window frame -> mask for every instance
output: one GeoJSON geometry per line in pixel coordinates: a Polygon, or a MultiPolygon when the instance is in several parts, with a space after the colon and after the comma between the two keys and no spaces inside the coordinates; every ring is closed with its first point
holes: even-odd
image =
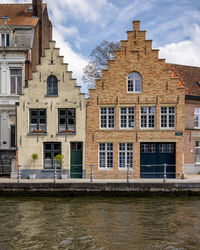
{"type": "Polygon", "coordinates": [[[130,164],[129,168],[129,169],[133,170],[134,166],[134,143],[130,142],[125,142],[127,143],[122,142],[124,143],[119,143],[118,146],[118,169],[121,170],[127,170],[127,168],[128,164],[129,164],[130,164]],[[120,153],[125,153],[125,167],[120,167],[120,153]],[[128,163],[128,157],[128,153],[130,153],[132,158],[132,160],[131,165],[130,163],[128,163]],[[125,146],[125,150],[120,149],[120,144],[124,144],[125,146]],[[132,147],[132,149],[130,150],[128,150],[128,145],[129,143],[132,147]]]}
{"type": "Polygon", "coordinates": [[[10,33],[6,33],[8,32],[4,33],[0,33],[1,45],[1,47],[9,47],[11,45],[10,40],[10,33]]]}
{"type": "Polygon", "coordinates": [[[74,131],[73,129],[71,133],[76,133],[76,109],[74,108],[59,108],[58,111],[58,133],[63,133],[65,132],[61,132],[65,130],[72,130],[70,129],[69,129],[69,125],[68,120],[70,119],[74,119],[74,131]],[[59,129],[60,123],[60,119],[65,119],[65,129],[61,131],[60,132],[60,127],[59,129]],[[68,112],[69,110],[73,110],[74,114],[74,116],[68,116],[68,112]],[[65,110],[65,115],[62,115],[60,114],[61,110],[65,110]]]}
{"type": "Polygon", "coordinates": [[[115,129],[115,107],[100,107],[100,129],[107,129],[111,130],[115,129]],[[102,127],[102,123],[105,122],[106,122],[106,127],[102,127]],[[102,112],[103,109],[106,109],[106,113],[105,114],[103,113],[102,112]],[[112,112],[110,113],[109,114],[109,109],[113,109],[113,114],[112,112]],[[111,118],[111,122],[109,122],[109,118],[111,118]],[[113,125],[112,127],[110,126],[109,125],[109,124],[113,125]],[[104,119],[103,121],[103,117],[104,115],[104,119]],[[105,118],[106,116],[106,120],[105,118]]]}
{"type": "Polygon", "coordinates": [[[160,109],[160,129],[172,129],[170,130],[176,129],[176,107],[172,106],[161,106],[160,109]],[[166,118],[167,125],[166,127],[162,127],[162,116],[164,116],[165,114],[166,118]],[[174,116],[174,126],[172,127],[168,126],[170,125],[170,116],[174,116]],[[166,113],[162,113],[162,108],[166,108],[167,110],[167,112],[166,113]],[[174,112],[172,113],[169,112],[170,107],[171,108],[174,108],[174,112]]]}
{"type": "Polygon", "coordinates": [[[113,170],[114,168],[114,143],[106,142],[107,143],[102,142],[104,143],[98,143],[98,169],[101,170],[113,170]],[[105,155],[105,167],[101,167],[101,153],[104,153],[105,155]],[[108,162],[109,152],[112,156],[112,166],[110,167],[108,167],[109,163],[108,162]],[[101,149],[101,145],[102,145],[104,144],[105,149],[103,150],[101,149]],[[112,146],[112,150],[107,148],[109,145],[112,146]]]}
{"type": "Polygon", "coordinates": [[[194,129],[200,129],[200,107],[194,107],[194,129]],[[195,116],[197,116],[198,120],[197,119],[198,126],[195,126],[195,116]],[[195,112],[196,111],[198,112],[195,112]]]}
{"type": "Polygon", "coordinates": [[[37,133],[37,130],[38,131],[42,131],[43,132],[38,132],[38,133],[43,133],[47,133],[47,110],[45,109],[31,109],[33,108],[29,109],[29,133],[37,133]],[[37,123],[34,123],[37,125],[37,129],[31,129],[31,124],[34,124],[32,123],[31,123],[31,119],[36,119],[37,121],[37,123]],[[41,129],[40,128],[40,127],[42,123],[40,123],[40,119],[45,119],[45,130],[41,129]],[[31,113],[31,111],[36,111],[37,113],[36,117],[35,115],[34,117],[31,113]],[[40,112],[41,111],[45,111],[45,115],[41,115],[40,112]]]}
{"type": "Polygon", "coordinates": [[[120,129],[135,129],[135,107],[120,107],[120,112],[119,110],[120,116],[120,129]],[[124,122],[126,119],[126,127],[122,127],[122,116],[125,117],[124,122]],[[129,125],[131,118],[132,115],[133,117],[133,121],[130,122],[133,122],[133,127],[130,127],[129,125]],[[126,109],[126,113],[123,114],[122,111],[122,109],[126,109]],[[129,109],[133,109],[133,113],[129,113],[129,109]]]}
{"type": "Polygon", "coordinates": [[[141,107],[140,108],[140,129],[155,129],[156,125],[156,107],[154,106],[143,106],[141,107]],[[147,126],[146,127],[142,127],[142,116],[146,116],[147,118],[146,117],[146,122],[147,126]],[[150,118],[150,116],[154,116],[154,126],[152,127],[149,126],[150,122],[149,116],[150,118]],[[143,115],[142,110],[143,108],[147,108],[148,112],[146,114],[144,113],[143,115]],[[153,114],[149,113],[149,109],[152,108],[154,109],[154,113],[153,114]]]}
{"type": "Polygon", "coordinates": [[[47,82],[47,90],[46,94],[47,92],[46,96],[58,96],[58,80],[56,76],[54,75],[50,75],[49,77],[48,75],[47,82]],[[52,91],[49,92],[50,87],[49,86],[50,83],[52,85],[51,88],[52,91]],[[55,92],[54,94],[54,90],[56,90],[55,92]],[[54,82],[53,80],[54,78],[54,82]]]}
{"type": "Polygon", "coordinates": [[[135,71],[134,71],[130,73],[129,74],[127,78],[127,93],[141,93],[142,91],[142,78],[141,74],[135,71]],[[137,83],[138,85],[137,81],[140,81],[140,90],[137,91],[136,89],[137,83]],[[131,84],[132,81],[132,87],[133,90],[129,90],[131,87],[131,86],[128,85],[131,84]],[[132,75],[134,76],[131,76],[132,75]]]}
{"type": "MultiPolygon", "coordinates": [[[[62,152],[62,146],[61,142],[43,142],[43,163],[44,169],[51,169],[49,170],[53,169],[52,170],[54,169],[54,164],[56,161],[55,159],[54,161],[54,153],[57,153],[57,155],[60,154],[61,156],[62,152]],[[45,153],[50,153],[51,155],[51,167],[46,167],[47,165],[45,162],[45,153]],[[46,144],[51,144],[51,149],[45,149],[45,145],[48,145],[46,144]],[[56,146],[56,144],[60,146],[60,149],[55,149],[54,146],[55,144],[56,146]],[[53,159],[52,157],[53,155],[53,159]]],[[[60,165],[57,160],[57,165],[57,169],[61,169],[61,165],[60,165]]]]}
{"type": "Polygon", "coordinates": [[[22,95],[23,93],[23,79],[22,74],[23,76],[23,72],[22,68],[16,68],[10,67],[9,71],[10,75],[10,93],[12,95],[22,95]],[[17,70],[21,71],[21,75],[16,74],[12,74],[12,70],[17,70]],[[12,78],[14,79],[14,83],[15,87],[14,86],[15,90],[15,93],[13,93],[11,92],[12,90],[12,78]],[[21,76],[21,86],[18,85],[20,85],[19,80],[21,76]],[[20,90],[22,91],[18,91],[18,89],[20,90]]]}

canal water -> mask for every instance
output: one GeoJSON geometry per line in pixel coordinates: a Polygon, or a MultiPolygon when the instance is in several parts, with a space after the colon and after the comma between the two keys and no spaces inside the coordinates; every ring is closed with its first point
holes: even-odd
{"type": "Polygon", "coordinates": [[[50,249],[67,249],[71,250],[88,249],[110,250],[153,249],[182,249],[200,249],[200,197],[133,197],[127,198],[123,197],[111,198],[88,197],[76,198],[41,198],[36,197],[10,198],[0,197],[0,250],[27,249],[35,249],[39,250],[50,249]]]}

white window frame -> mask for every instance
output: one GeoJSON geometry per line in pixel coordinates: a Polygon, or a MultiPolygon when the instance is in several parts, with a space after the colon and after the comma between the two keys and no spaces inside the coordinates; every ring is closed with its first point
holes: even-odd
{"type": "Polygon", "coordinates": [[[200,165],[200,141],[196,141],[195,144],[195,163],[196,165],[200,165]],[[197,156],[199,156],[199,160],[197,162],[197,156]],[[197,151],[199,151],[199,155],[197,155],[197,151]],[[199,142],[199,146],[198,144],[199,142]]]}
{"type": "Polygon", "coordinates": [[[120,107],[120,129],[134,129],[135,127],[135,107],[120,107]],[[126,126],[124,127],[122,127],[122,121],[123,121],[122,117],[126,118],[123,120],[126,121],[126,126]],[[126,113],[122,113],[122,109],[126,109],[126,113]],[[131,108],[132,110],[133,108],[133,113],[129,113],[131,108]],[[133,126],[129,126],[130,122],[133,123],[133,126]],[[131,121],[132,120],[134,121],[131,121]]]}
{"type": "Polygon", "coordinates": [[[9,47],[10,45],[10,33],[0,33],[0,43],[1,47],[9,47]],[[4,39],[3,37],[4,34],[4,39]],[[7,44],[8,42],[8,46],[7,44]]]}
{"type": "Polygon", "coordinates": [[[128,75],[127,80],[127,93],[140,93],[142,89],[142,79],[141,75],[137,72],[133,71],[135,72],[132,72],[128,75]],[[139,82],[139,90],[135,89],[138,87],[138,80],[139,82]],[[132,90],[130,90],[131,86],[129,84],[133,85],[132,86],[132,90]]]}
{"type": "Polygon", "coordinates": [[[140,107],[140,129],[155,129],[156,125],[156,110],[155,106],[142,106],[144,107],[140,107]],[[146,116],[146,122],[147,126],[146,127],[142,127],[142,116],[146,116]],[[152,127],[148,126],[150,125],[150,117],[153,116],[154,116],[154,126],[152,127]],[[144,108],[148,109],[147,110],[147,113],[144,113],[143,115],[142,110],[144,108]],[[154,113],[149,113],[150,109],[153,109],[154,111],[154,113]]]}
{"type": "Polygon", "coordinates": [[[160,128],[163,129],[175,129],[176,127],[176,107],[170,106],[164,106],[160,107],[160,128]],[[162,116],[166,116],[166,118],[167,126],[163,127],[162,126],[162,116]],[[170,125],[170,116],[173,116],[174,118],[174,125],[173,127],[171,126],[170,125]],[[165,113],[162,112],[162,108],[166,108],[167,110],[167,112],[165,113]],[[174,112],[170,112],[170,108],[173,108],[174,110],[174,112]]]}
{"type": "Polygon", "coordinates": [[[21,70],[21,94],[23,94],[23,88],[24,86],[23,81],[24,83],[23,79],[24,81],[23,76],[23,68],[15,68],[11,67],[9,68],[10,80],[10,87],[9,85],[10,89],[10,94],[13,95],[19,95],[18,92],[18,87],[17,76],[19,75],[13,75],[11,74],[11,70],[21,70]],[[15,93],[11,93],[11,77],[15,77],[15,93]]]}
{"type": "Polygon", "coordinates": [[[195,107],[194,110],[194,128],[196,129],[200,129],[200,107],[195,107]],[[195,118],[197,118],[197,122],[196,120],[197,123],[197,126],[195,126],[195,118]]]}
{"type": "Polygon", "coordinates": [[[113,170],[114,160],[114,144],[112,143],[103,143],[99,143],[98,148],[99,148],[98,157],[99,158],[98,161],[99,165],[98,163],[98,166],[101,171],[102,169],[105,170],[105,169],[108,170],[113,170]],[[104,167],[101,167],[101,162],[100,162],[102,158],[101,157],[101,153],[102,153],[106,154],[104,155],[105,159],[104,161],[105,161],[104,167]],[[109,166],[109,156],[110,158],[109,154],[112,155],[112,163],[110,168],[109,166]],[[101,146],[103,146],[103,144],[105,149],[102,149],[101,146]],[[112,146],[112,149],[109,148],[109,146],[112,146]]]}
{"type": "Polygon", "coordinates": [[[128,166],[128,164],[130,164],[129,167],[131,169],[133,169],[134,165],[134,145],[133,143],[119,143],[118,146],[118,166],[119,170],[127,170],[128,166]],[[120,166],[120,158],[120,154],[124,154],[124,163],[121,164],[123,166],[120,166]],[[130,156],[131,159],[132,157],[131,165],[128,161],[130,156]],[[121,148],[120,145],[123,144],[124,144],[124,149],[119,149],[121,148]],[[132,149],[130,149],[128,148],[128,144],[130,144],[132,147],[132,149]]]}
{"type": "Polygon", "coordinates": [[[115,108],[113,107],[101,107],[100,110],[100,129],[114,129],[115,127],[115,108]],[[105,122],[106,126],[105,127],[101,125],[103,125],[103,119],[105,122]],[[103,109],[106,110],[105,114],[102,113],[103,109]],[[114,110],[114,112],[113,113],[110,111],[114,110]],[[114,124],[113,125],[113,126],[110,125],[114,124]],[[102,118],[104,117],[104,119],[102,118]]]}

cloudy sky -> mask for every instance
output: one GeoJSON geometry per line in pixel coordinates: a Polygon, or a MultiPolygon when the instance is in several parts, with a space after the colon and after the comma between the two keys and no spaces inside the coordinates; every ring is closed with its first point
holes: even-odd
{"type": "MultiPolygon", "coordinates": [[[[126,31],[132,29],[132,20],[141,20],[141,29],[147,31],[147,39],[153,39],[153,48],[160,48],[160,58],[166,58],[166,62],[197,66],[200,66],[200,0],[108,0],[42,0],[47,3],[50,18],[53,24],[53,37],[57,43],[57,47],[61,47],[61,53],[65,58],[65,62],[69,63],[69,70],[73,70],[73,77],[77,77],[77,83],[81,85],[82,68],[87,64],[89,54],[93,48],[104,40],[113,41],[118,41],[126,39],[126,31]]],[[[28,3],[32,0],[0,0],[3,3],[28,3]]]]}

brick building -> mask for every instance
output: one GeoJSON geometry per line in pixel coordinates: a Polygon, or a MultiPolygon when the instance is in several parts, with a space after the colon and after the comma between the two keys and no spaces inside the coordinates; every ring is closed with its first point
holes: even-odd
{"type": "Polygon", "coordinates": [[[52,26],[48,16],[47,5],[42,3],[42,0],[33,0],[32,3],[26,4],[0,4],[0,176],[2,172],[9,174],[11,161],[16,158],[16,103],[19,102],[19,96],[24,94],[24,88],[28,86],[28,79],[32,79],[32,73],[36,68],[36,64],[40,64],[40,59],[44,54],[44,49],[48,47],[48,43],[52,38],[52,26]]]}
{"type": "Polygon", "coordinates": [[[180,65],[172,64],[168,66],[173,70],[176,77],[178,77],[182,83],[185,87],[185,145],[184,166],[184,171],[187,175],[187,173],[198,173],[200,170],[200,67],[196,67],[180,65]]]}
{"type": "Polygon", "coordinates": [[[121,41],[121,49],[115,52],[115,59],[108,62],[108,70],[102,70],[102,79],[96,80],[96,89],[91,89],[87,109],[86,163],[87,169],[87,177],[90,173],[90,165],[94,164],[94,178],[126,178],[127,168],[130,168],[131,179],[140,177],[145,178],[158,178],[163,176],[163,164],[167,163],[167,176],[180,178],[183,172],[184,158],[184,147],[185,89],[182,83],[163,59],[158,59],[158,50],[152,49],[152,41],[145,39],[145,31],[140,31],[140,21],[133,21],[133,30],[127,32],[127,40],[121,41]]]}

